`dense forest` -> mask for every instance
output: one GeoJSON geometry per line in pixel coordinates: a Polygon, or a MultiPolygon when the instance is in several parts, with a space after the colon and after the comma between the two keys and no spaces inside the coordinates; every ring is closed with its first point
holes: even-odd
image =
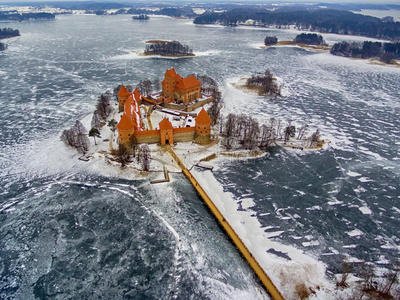
{"type": "Polygon", "coordinates": [[[195,14],[192,8],[184,6],[185,7],[171,7],[161,8],[161,9],[157,11],[142,9],[132,8],[126,11],[126,14],[130,14],[134,15],[141,14],[165,15],[173,17],[189,17],[193,18],[198,15],[196,14],[195,14]]]}
{"type": "Polygon", "coordinates": [[[3,51],[7,49],[7,45],[3,43],[0,42],[0,51],[3,51]]]}
{"type": "Polygon", "coordinates": [[[19,30],[15,30],[11,28],[5,28],[1,29],[0,27],[0,39],[8,38],[13,37],[20,36],[20,34],[19,30]]]}
{"type": "Polygon", "coordinates": [[[218,24],[230,26],[235,26],[243,23],[249,19],[255,20],[257,25],[262,26],[271,26],[283,28],[294,25],[297,29],[315,31],[323,33],[334,33],[363,36],[386,39],[399,39],[400,35],[400,22],[385,22],[378,18],[353,13],[348,11],[328,9],[311,9],[309,10],[301,8],[295,9],[279,9],[272,11],[261,9],[248,8],[237,8],[222,13],[212,12],[207,12],[202,15],[195,18],[194,24],[218,24]]]}
{"type": "Polygon", "coordinates": [[[55,15],[50,13],[24,13],[20,14],[16,11],[1,11],[0,14],[0,20],[5,20],[10,21],[8,20],[17,21],[25,21],[35,19],[55,19],[55,15]]]}
{"type": "Polygon", "coordinates": [[[339,43],[335,43],[332,47],[331,54],[340,56],[358,58],[379,58],[383,61],[387,63],[391,63],[393,59],[400,59],[400,43],[386,43],[366,41],[362,43],[349,43],[344,41],[339,43]]]}
{"type": "Polygon", "coordinates": [[[148,55],[174,56],[193,56],[193,50],[188,47],[187,45],[182,45],[180,42],[176,41],[169,42],[167,41],[158,41],[158,42],[147,44],[144,53],[148,55]]]}
{"type": "Polygon", "coordinates": [[[317,34],[307,33],[303,33],[298,35],[297,35],[294,40],[295,43],[300,43],[308,45],[326,45],[326,44],[322,36],[317,34]]]}

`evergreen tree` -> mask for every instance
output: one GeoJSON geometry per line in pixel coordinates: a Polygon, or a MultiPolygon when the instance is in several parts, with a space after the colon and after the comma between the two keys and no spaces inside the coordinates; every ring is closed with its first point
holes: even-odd
{"type": "Polygon", "coordinates": [[[89,134],[89,136],[94,138],[94,142],[96,146],[97,145],[96,141],[96,137],[101,137],[100,134],[99,130],[96,128],[91,128],[91,131],[90,129],[88,136],[89,134]]]}

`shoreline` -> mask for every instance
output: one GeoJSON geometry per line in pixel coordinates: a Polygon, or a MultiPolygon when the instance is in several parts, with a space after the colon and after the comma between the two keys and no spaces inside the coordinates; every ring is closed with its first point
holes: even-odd
{"type": "Polygon", "coordinates": [[[144,53],[139,53],[139,55],[144,56],[151,56],[165,58],[173,58],[171,59],[178,58],[194,57],[196,56],[195,54],[183,55],[177,56],[165,55],[149,53],[146,53],[142,52],[144,53]]]}
{"type": "Polygon", "coordinates": [[[298,47],[314,52],[325,52],[330,51],[331,47],[332,46],[326,45],[309,45],[301,43],[297,43],[292,41],[281,41],[276,44],[270,45],[264,45],[259,48],[263,49],[267,49],[273,47],[283,47],[285,46],[298,47]]]}

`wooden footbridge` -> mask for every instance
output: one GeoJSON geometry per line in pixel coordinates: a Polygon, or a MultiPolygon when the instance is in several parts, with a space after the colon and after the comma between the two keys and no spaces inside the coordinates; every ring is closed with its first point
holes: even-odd
{"type": "Polygon", "coordinates": [[[166,145],[166,149],[181,169],[184,174],[189,180],[202,198],[208,207],[222,226],[233,242],[247,261],[261,281],[272,297],[273,299],[278,300],[285,299],[275,285],[256,260],[240,238],[236,233],[210,198],[198,182],[176,154],[169,145],[166,145]]]}

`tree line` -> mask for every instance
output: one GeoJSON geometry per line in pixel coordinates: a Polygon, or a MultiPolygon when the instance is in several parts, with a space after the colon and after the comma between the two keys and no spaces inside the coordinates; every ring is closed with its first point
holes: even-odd
{"type": "Polygon", "coordinates": [[[134,140],[131,149],[129,149],[123,144],[119,144],[119,149],[112,152],[116,156],[117,160],[121,165],[123,167],[132,162],[136,160],[137,163],[141,165],[142,170],[149,171],[150,167],[151,159],[151,152],[148,144],[138,145],[134,140]]]}
{"type": "Polygon", "coordinates": [[[210,94],[214,96],[214,99],[207,111],[207,113],[211,119],[211,126],[213,126],[217,124],[218,120],[220,117],[220,112],[222,108],[222,95],[219,89],[218,83],[212,78],[206,75],[198,75],[197,73],[196,77],[201,83],[201,92],[203,93],[210,94]]]}
{"type": "Polygon", "coordinates": [[[25,21],[35,19],[55,19],[55,15],[51,13],[46,13],[42,12],[38,13],[25,13],[19,14],[18,12],[14,11],[2,11],[4,12],[0,12],[0,20],[15,21],[25,21]]]}
{"type": "Polygon", "coordinates": [[[1,29],[0,27],[0,39],[8,38],[13,37],[20,36],[20,34],[19,30],[15,30],[11,28],[5,28],[1,29]]]}
{"type": "Polygon", "coordinates": [[[166,56],[192,56],[193,54],[193,50],[189,48],[190,47],[186,45],[182,45],[180,42],[176,41],[171,41],[173,42],[161,42],[153,43],[146,45],[146,47],[144,53],[146,54],[150,54],[166,56]]]}
{"type": "Polygon", "coordinates": [[[341,56],[347,57],[362,58],[379,58],[383,61],[387,63],[391,63],[393,59],[400,59],[400,43],[386,43],[366,41],[362,43],[350,43],[344,41],[334,44],[331,49],[331,54],[341,56]]]}
{"type": "Polygon", "coordinates": [[[271,118],[268,124],[261,124],[254,118],[250,116],[242,114],[234,114],[230,113],[225,119],[222,131],[223,139],[222,143],[228,148],[238,147],[242,147],[250,150],[256,148],[268,148],[278,140],[282,140],[285,145],[291,138],[296,138],[305,142],[304,145],[311,147],[317,146],[320,142],[320,133],[318,129],[308,137],[305,136],[309,128],[307,124],[302,125],[297,131],[297,138],[296,135],[296,128],[289,120],[285,126],[282,121],[271,118]]]}
{"type": "Polygon", "coordinates": [[[297,35],[293,41],[296,43],[300,43],[308,45],[326,45],[326,44],[322,36],[318,34],[312,33],[302,33],[298,35],[297,35]]]}
{"type": "Polygon", "coordinates": [[[268,11],[264,9],[251,8],[248,7],[244,8],[237,8],[229,10],[225,12],[206,12],[194,19],[194,24],[217,24],[229,26],[243,24],[246,20],[251,19],[255,20],[260,26],[273,26],[277,27],[294,25],[297,29],[304,30],[315,31],[323,33],[331,33],[364,36],[385,39],[398,39],[400,35],[400,22],[385,22],[378,18],[353,13],[349,11],[326,9],[287,9],[281,8],[274,11],[268,11]]]}

